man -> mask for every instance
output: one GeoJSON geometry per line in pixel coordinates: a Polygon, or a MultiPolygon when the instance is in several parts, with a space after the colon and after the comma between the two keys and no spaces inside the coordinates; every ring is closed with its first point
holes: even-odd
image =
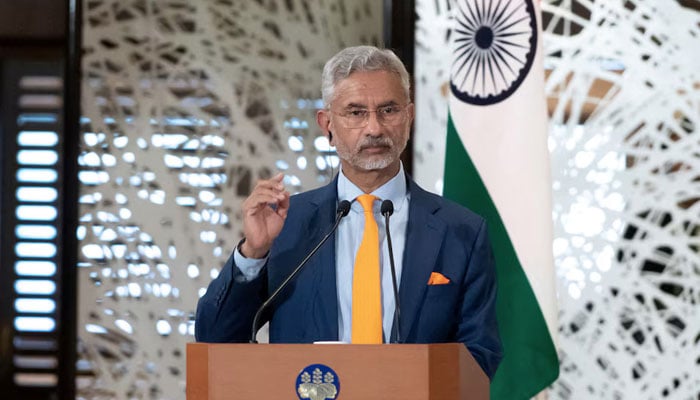
{"type": "Polygon", "coordinates": [[[240,342],[249,340],[253,316],[258,308],[332,227],[339,201],[352,200],[350,212],[341,222],[334,237],[335,245],[327,242],[273,305],[270,314],[270,342],[303,343],[337,340],[356,343],[392,342],[399,332],[403,343],[463,342],[489,377],[493,377],[501,357],[495,310],[495,269],[484,220],[466,209],[425,191],[405,175],[399,156],[406,146],[414,113],[409,92],[409,78],[404,66],[393,52],[368,46],[345,48],[326,63],[322,78],[322,94],[325,107],[317,113],[317,123],[336,149],[341,161],[340,173],[329,185],[291,197],[282,184],[282,174],[260,181],[243,204],[244,238],[198,304],[195,329],[197,340],[209,342],[240,342]],[[393,326],[395,307],[384,221],[380,214],[381,201],[388,199],[393,202],[394,210],[390,224],[399,289],[400,318],[399,327],[393,326]]]}

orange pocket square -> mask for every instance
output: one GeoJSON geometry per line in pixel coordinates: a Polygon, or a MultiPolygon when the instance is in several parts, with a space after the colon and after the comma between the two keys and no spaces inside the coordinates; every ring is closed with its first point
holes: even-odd
{"type": "Polygon", "coordinates": [[[432,272],[429,279],[428,284],[429,285],[440,285],[449,284],[450,280],[442,274],[438,272],[432,272]]]}

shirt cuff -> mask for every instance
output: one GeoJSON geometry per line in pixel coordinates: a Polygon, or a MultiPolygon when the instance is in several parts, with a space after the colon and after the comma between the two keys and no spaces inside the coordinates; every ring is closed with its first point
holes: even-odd
{"type": "Polygon", "coordinates": [[[236,247],[234,253],[234,259],[235,265],[239,270],[241,274],[237,277],[238,279],[243,278],[243,281],[249,282],[258,277],[267,260],[267,256],[261,259],[247,258],[241,254],[239,247],[242,242],[236,247]]]}

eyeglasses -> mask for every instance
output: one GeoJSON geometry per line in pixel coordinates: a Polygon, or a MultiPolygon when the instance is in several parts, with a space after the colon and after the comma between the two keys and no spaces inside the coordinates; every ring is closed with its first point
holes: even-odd
{"type": "Polygon", "coordinates": [[[381,124],[387,126],[399,124],[404,121],[405,114],[404,112],[411,103],[404,105],[388,105],[379,107],[373,110],[358,108],[350,108],[340,112],[332,112],[340,117],[339,119],[340,125],[348,129],[364,128],[368,125],[371,112],[376,114],[377,121],[381,124]]]}

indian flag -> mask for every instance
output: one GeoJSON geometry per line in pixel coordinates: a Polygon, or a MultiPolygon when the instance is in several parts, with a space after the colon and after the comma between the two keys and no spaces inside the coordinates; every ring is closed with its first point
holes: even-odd
{"type": "Polygon", "coordinates": [[[444,195],[462,204],[486,218],[497,264],[498,286],[497,309],[499,326],[504,348],[504,358],[491,384],[491,399],[530,399],[550,384],[558,377],[559,365],[554,343],[556,332],[556,303],[552,246],[551,185],[547,144],[547,120],[541,40],[541,26],[539,4],[529,0],[455,0],[453,10],[455,24],[452,29],[453,55],[451,70],[444,195]]]}

